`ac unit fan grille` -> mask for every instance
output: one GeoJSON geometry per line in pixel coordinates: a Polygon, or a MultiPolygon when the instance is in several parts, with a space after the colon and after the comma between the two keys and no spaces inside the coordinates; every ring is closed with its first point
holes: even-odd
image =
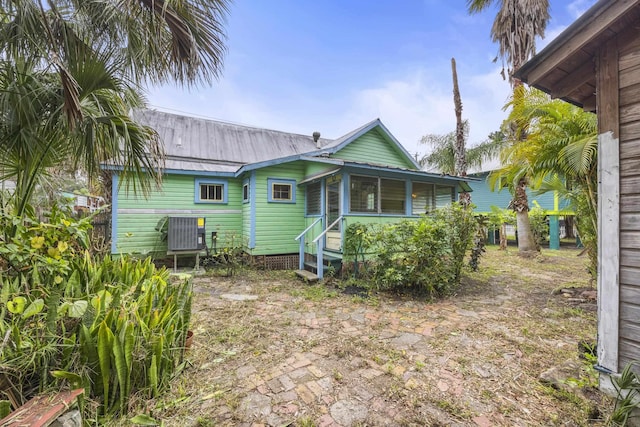
{"type": "Polygon", "coordinates": [[[198,240],[198,218],[184,217],[169,217],[168,249],[171,251],[190,250],[195,250],[199,249],[198,240]]]}

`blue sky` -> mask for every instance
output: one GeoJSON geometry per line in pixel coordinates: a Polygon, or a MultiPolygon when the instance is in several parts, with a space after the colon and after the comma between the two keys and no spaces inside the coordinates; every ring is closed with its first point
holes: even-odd
{"type": "MultiPolygon", "coordinates": [[[[378,117],[411,153],[429,151],[419,140],[424,134],[446,134],[455,128],[450,59],[455,56],[463,105],[463,117],[471,122],[469,145],[474,145],[498,128],[505,115],[502,108],[510,92],[509,84],[500,77],[501,63],[493,63],[498,47],[491,42],[489,33],[495,14],[494,9],[472,17],[466,13],[466,0],[269,0],[234,0],[226,26],[228,51],[222,77],[211,86],[186,89],[170,85],[150,88],[148,92],[149,105],[156,109],[309,135],[319,130],[323,137],[336,138],[378,117]]],[[[547,28],[547,37],[537,45],[539,50],[593,4],[596,0],[551,0],[551,20],[547,28]]]]}

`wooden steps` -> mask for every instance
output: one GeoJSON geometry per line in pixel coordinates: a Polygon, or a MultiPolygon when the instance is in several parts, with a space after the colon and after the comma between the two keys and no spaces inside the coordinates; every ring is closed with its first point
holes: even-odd
{"type": "Polygon", "coordinates": [[[296,275],[304,280],[309,283],[316,282],[319,280],[319,277],[314,273],[310,271],[306,270],[296,270],[295,273],[296,275]]]}

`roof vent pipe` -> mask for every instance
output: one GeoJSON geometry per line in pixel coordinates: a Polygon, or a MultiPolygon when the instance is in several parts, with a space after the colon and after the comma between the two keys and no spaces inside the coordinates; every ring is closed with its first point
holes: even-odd
{"type": "Polygon", "coordinates": [[[317,148],[320,148],[319,139],[321,135],[320,132],[316,131],[312,133],[312,135],[317,148]]]}

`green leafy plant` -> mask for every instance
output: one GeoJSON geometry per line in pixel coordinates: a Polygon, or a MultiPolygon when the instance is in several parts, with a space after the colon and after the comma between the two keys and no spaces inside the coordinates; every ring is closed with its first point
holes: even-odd
{"type": "Polygon", "coordinates": [[[485,237],[487,233],[487,228],[488,218],[484,216],[476,216],[477,224],[477,230],[473,238],[470,253],[469,265],[472,270],[477,272],[479,265],[481,255],[486,252],[485,245],[485,237]]]}
{"type": "Polygon", "coordinates": [[[230,232],[225,234],[221,240],[225,245],[220,249],[218,249],[213,253],[203,259],[202,264],[206,270],[223,269],[225,277],[233,277],[244,260],[244,249],[246,245],[243,244],[243,239],[234,232],[230,232]]]}
{"type": "Polygon", "coordinates": [[[549,234],[549,226],[547,222],[547,215],[544,209],[538,206],[537,206],[529,211],[529,217],[534,240],[538,250],[540,249],[542,244],[546,241],[549,234]]]}
{"type": "Polygon", "coordinates": [[[607,426],[626,426],[634,410],[640,407],[640,376],[633,370],[639,366],[637,361],[629,362],[618,377],[611,377],[612,384],[616,391],[616,399],[614,408],[607,420],[607,426]]]}
{"type": "Polygon", "coordinates": [[[114,260],[110,258],[95,259],[85,247],[86,230],[83,220],[77,222],[59,213],[53,213],[50,224],[16,220],[6,214],[0,217],[3,229],[14,226],[17,232],[4,246],[10,245],[13,252],[0,251],[3,273],[0,277],[0,380],[5,386],[0,392],[16,407],[34,394],[58,386],[60,381],[85,389],[85,396],[99,403],[98,415],[108,415],[126,411],[131,394],[153,397],[167,386],[169,381],[183,366],[184,344],[190,319],[192,286],[189,276],[170,279],[167,269],[158,270],[150,260],[133,260],[125,257],[114,260]]]}
{"type": "Polygon", "coordinates": [[[343,254],[345,259],[353,262],[353,274],[355,278],[359,278],[361,273],[360,269],[361,265],[366,273],[368,265],[367,264],[366,255],[370,249],[373,243],[372,226],[368,224],[359,223],[349,224],[345,231],[344,248],[343,254]]]}

